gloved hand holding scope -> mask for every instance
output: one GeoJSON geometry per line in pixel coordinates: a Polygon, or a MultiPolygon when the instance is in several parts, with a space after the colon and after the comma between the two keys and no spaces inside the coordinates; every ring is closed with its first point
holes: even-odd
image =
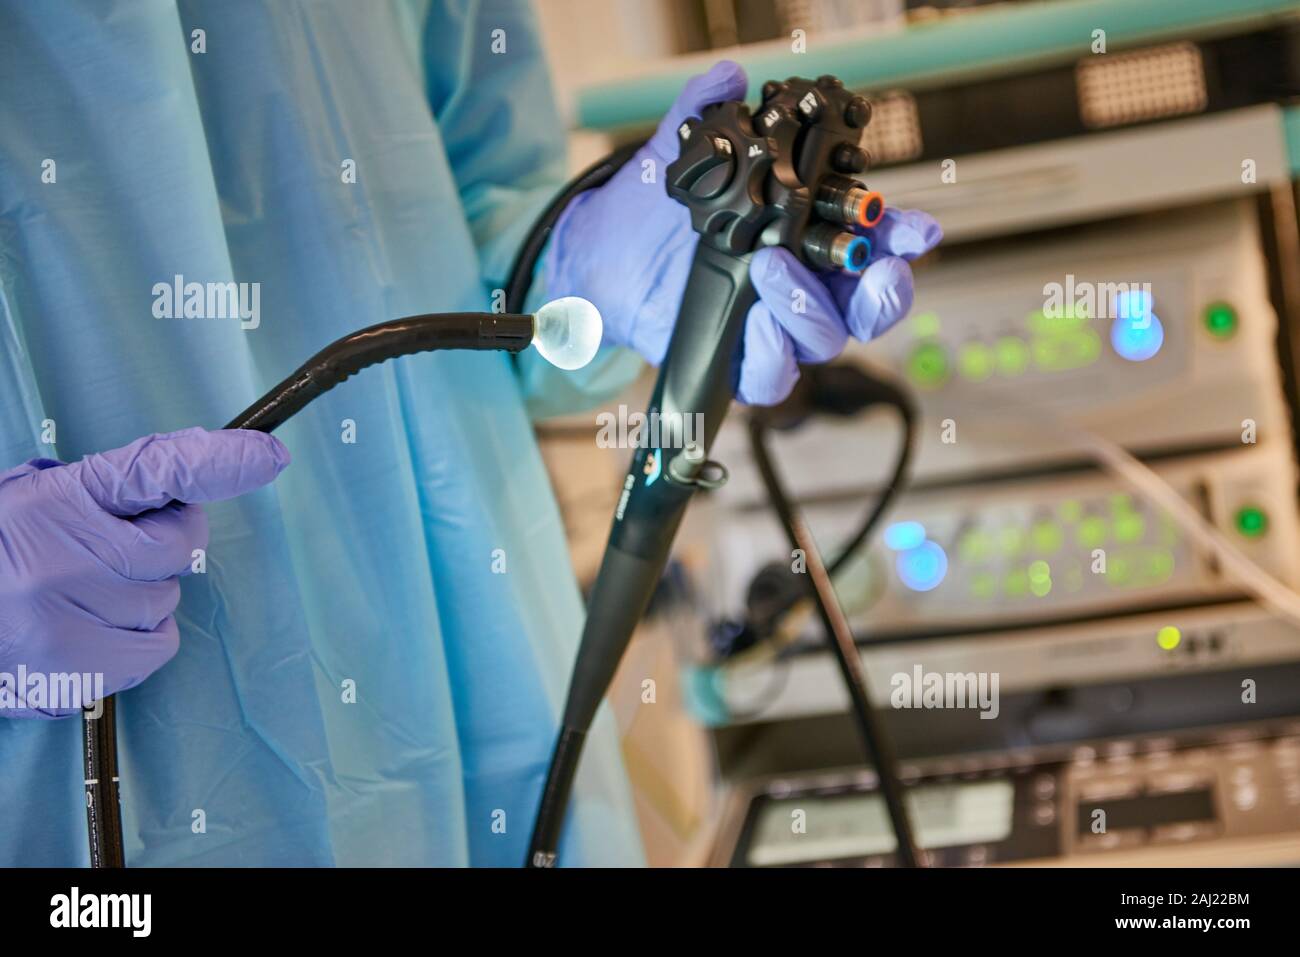
{"type": "MultiPolygon", "coordinates": [[[[811,254],[794,246],[759,244],[749,259],[749,278],[758,297],[745,319],[737,399],[748,404],[773,405],[787,397],[798,379],[798,363],[830,361],[841,352],[850,336],[866,342],[882,334],[908,313],[912,302],[912,275],[908,262],[931,250],[943,237],[937,221],[922,211],[889,209],[878,194],[853,182],[869,160],[856,143],[861,129],[849,128],[835,146],[843,170],[831,169],[821,183],[820,199],[810,196],[819,228],[810,232],[811,254]],[[830,258],[847,254],[849,268],[831,268],[830,258]]],[[[547,261],[547,283],[551,296],[579,295],[595,303],[605,320],[605,343],[630,347],[656,366],[664,360],[699,240],[689,204],[673,200],[665,186],[669,167],[681,152],[688,165],[677,172],[694,180],[688,191],[700,197],[738,164],[749,165],[752,158],[713,157],[704,138],[683,153],[679,130],[712,106],[745,98],[747,79],[740,65],[724,61],[689,81],[648,142],[602,186],[575,197],[556,224],[547,261]]],[[[835,100],[855,101],[855,120],[861,119],[864,100],[844,95],[835,100]]],[[[793,106],[789,92],[782,97],[783,110],[793,106]]]]}
{"type": "Polygon", "coordinates": [[[657,439],[638,448],[623,484],[607,549],[589,601],[588,617],[530,847],[527,866],[553,866],[568,795],[588,727],[661,574],[677,529],[693,491],[725,482],[726,470],[705,458],[733,397],[759,403],[780,401],[795,384],[798,361],[826,361],[839,353],[850,335],[869,340],[900,319],[911,305],[911,274],[905,260],[929,251],[942,237],[937,223],[923,212],[891,213],[880,196],[855,178],[869,163],[858,143],[872,113],[867,100],[848,92],[835,77],[767,82],[756,114],[739,100],[747,82],[736,64],[722,63],[689,84],[653,137],[606,185],[578,199],[556,226],[550,292],[563,295],[571,282],[600,307],[612,338],[663,362],[646,416],[657,439]],[[673,152],[676,137],[678,157],[663,170],[663,184],[652,189],[647,174],[673,152]],[[619,262],[621,256],[645,249],[644,262],[619,262]],[[611,223],[619,223],[631,239],[611,234],[611,223]],[[681,299],[675,322],[671,322],[673,297],[681,299]]]}

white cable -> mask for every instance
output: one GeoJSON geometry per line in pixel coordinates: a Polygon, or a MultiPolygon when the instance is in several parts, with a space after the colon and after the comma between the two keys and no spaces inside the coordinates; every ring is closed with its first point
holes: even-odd
{"type": "Polygon", "coordinates": [[[1021,405],[1017,409],[1057,432],[1064,430],[1103,467],[1160,506],[1200,548],[1215,555],[1223,571],[1274,612],[1300,626],[1300,594],[1239,550],[1225,535],[1194,508],[1168,481],[1117,444],[1067,420],[1064,416],[1044,408],[1021,405]]]}

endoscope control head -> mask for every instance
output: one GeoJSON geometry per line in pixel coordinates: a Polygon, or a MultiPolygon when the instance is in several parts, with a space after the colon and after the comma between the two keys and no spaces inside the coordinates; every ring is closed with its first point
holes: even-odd
{"type": "Polygon", "coordinates": [[[798,78],[765,83],[760,107],[753,114],[745,104],[733,101],[711,105],[679,126],[680,156],[667,170],[667,192],[690,209],[693,227],[714,249],[740,257],[762,246],[783,245],[816,270],[864,271],[870,257],[870,241],[856,231],[878,225],[886,209],[883,197],[854,177],[868,167],[870,159],[859,143],[872,114],[869,101],[846,90],[838,79],[826,75],[814,81],[798,78]]]}

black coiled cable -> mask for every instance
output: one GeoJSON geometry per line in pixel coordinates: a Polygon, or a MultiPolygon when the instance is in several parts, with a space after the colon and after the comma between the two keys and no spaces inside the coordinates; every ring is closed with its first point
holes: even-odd
{"type": "Polygon", "coordinates": [[[778,601],[756,630],[769,634],[802,597],[811,594],[850,701],[850,710],[868,762],[875,768],[897,846],[897,861],[904,867],[919,867],[924,860],[904,800],[904,790],[890,738],[875,713],[855,638],[833,586],[833,577],[870,537],[905,482],[914,440],[916,414],[910,397],[901,388],[848,365],[810,368],[792,402],[772,410],[754,410],[749,419],[750,449],[771,504],[792,548],[803,551],[808,574],[793,576],[799,582],[782,601],[778,601]],[[877,404],[888,405],[898,411],[903,431],[891,476],[860,526],[841,548],[838,557],[827,567],[799,510],[790,497],[768,450],[767,435],[771,427],[791,427],[815,411],[845,417],[877,404]]]}

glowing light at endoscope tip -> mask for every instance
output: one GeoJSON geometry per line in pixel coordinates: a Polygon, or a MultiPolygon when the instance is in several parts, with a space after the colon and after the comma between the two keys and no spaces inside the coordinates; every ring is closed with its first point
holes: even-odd
{"type": "Polygon", "coordinates": [[[574,370],[582,368],[594,358],[602,338],[603,324],[599,311],[590,301],[577,297],[564,297],[549,302],[539,308],[534,317],[534,329],[533,344],[547,361],[561,369],[574,370]]]}

